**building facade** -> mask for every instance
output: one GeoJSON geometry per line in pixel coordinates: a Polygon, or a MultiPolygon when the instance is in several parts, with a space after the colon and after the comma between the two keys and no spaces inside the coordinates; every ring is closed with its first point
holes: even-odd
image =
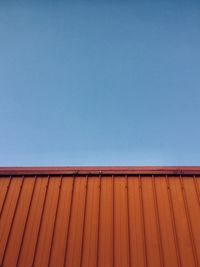
{"type": "Polygon", "coordinates": [[[170,266],[168,267],[183,266],[189,267],[200,266],[200,167],[47,167],[35,168],[0,168],[0,266],[7,267],[21,266],[26,267],[36,266],[44,267],[48,266],[57,267],[111,267],[170,266]]]}

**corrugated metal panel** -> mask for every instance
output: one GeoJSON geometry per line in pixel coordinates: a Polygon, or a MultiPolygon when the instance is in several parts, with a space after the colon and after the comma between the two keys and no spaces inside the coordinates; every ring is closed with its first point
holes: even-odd
{"type": "Polygon", "coordinates": [[[79,266],[92,267],[106,267],[114,266],[118,267],[143,266],[200,266],[200,179],[198,175],[159,175],[142,175],[134,173],[134,175],[113,171],[113,174],[106,175],[98,174],[94,168],[95,174],[53,175],[31,176],[31,172],[23,176],[15,175],[9,176],[8,172],[0,177],[0,266],[6,267],[17,266],[29,267],[34,266],[50,266],[55,267],[60,266],[75,267],[79,266]]]}

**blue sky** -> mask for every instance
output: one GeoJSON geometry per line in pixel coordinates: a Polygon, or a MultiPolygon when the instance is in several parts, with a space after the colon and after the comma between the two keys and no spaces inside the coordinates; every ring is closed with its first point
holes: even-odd
{"type": "Polygon", "coordinates": [[[83,165],[200,165],[200,3],[196,1],[122,1],[118,0],[70,1],[16,1],[2,1],[0,5],[0,166],[83,165]]]}

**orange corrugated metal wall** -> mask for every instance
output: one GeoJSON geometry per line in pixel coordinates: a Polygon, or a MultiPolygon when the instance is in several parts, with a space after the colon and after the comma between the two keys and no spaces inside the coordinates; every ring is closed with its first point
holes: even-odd
{"type": "Polygon", "coordinates": [[[183,266],[187,267],[200,266],[200,181],[198,176],[168,176],[164,175],[156,176],[89,176],[85,175],[75,177],[64,176],[0,177],[0,266],[6,267],[25,266],[23,267],[39,266],[43,267],[48,266],[57,267],[61,266],[74,267],[82,266],[89,267],[97,267],[160,266],[183,266]]]}

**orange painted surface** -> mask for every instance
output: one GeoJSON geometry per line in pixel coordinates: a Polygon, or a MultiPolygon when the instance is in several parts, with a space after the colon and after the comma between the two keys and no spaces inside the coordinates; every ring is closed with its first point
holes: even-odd
{"type": "Polygon", "coordinates": [[[0,176],[0,266],[7,267],[17,266],[29,267],[33,266],[44,267],[48,266],[55,267],[111,267],[170,266],[200,266],[200,178],[199,174],[183,175],[168,175],[163,174],[155,175],[123,174],[114,172],[113,174],[95,174],[60,175],[30,175],[30,168],[28,175],[20,176],[16,174],[0,176]]]}

